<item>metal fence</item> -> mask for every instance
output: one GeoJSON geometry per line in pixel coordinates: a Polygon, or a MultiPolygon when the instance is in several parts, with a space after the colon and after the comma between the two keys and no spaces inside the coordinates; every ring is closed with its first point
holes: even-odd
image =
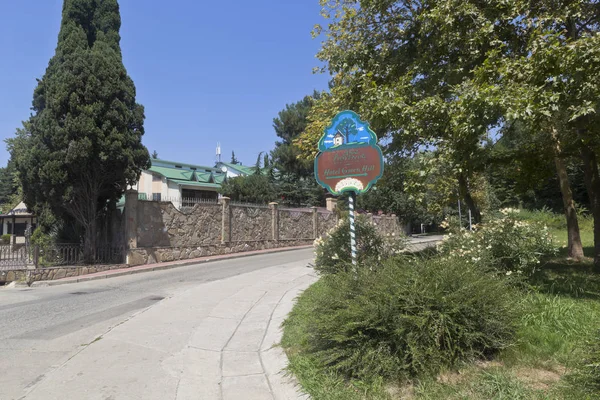
{"type": "Polygon", "coordinates": [[[184,208],[191,208],[198,204],[207,205],[214,205],[218,204],[218,198],[212,198],[209,199],[205,198],[193,198],[181,197],[159,196],[140,196],[139,199],[143,201],[164,202],[171,202],[173,206],[180,210],[184,208]]]}
{"type": "Polygon", "coordinates": [[[36,266],[41,267],[66,266],[92,264],[121,264],[125,262],[125,250],[124,246],[98,246],[91,260],[86,260],[84,253],[84,246],[79,244],[56,244],[48,247],[34,249],[35,254],[36,266]]]}
{"type": "Polygon", "coordinates": [[[26,268],[29,264],[33,264],[33,258],[29,248],[23,245],[19,246],[0,245],[0,270],[4,270],[21,269],[26,268]]]}

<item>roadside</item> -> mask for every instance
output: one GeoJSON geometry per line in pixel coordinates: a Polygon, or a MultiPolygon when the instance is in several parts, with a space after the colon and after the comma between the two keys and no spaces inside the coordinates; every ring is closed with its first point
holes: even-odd
{"type": "MultiPolygon", "coordinates": [[[[149,272],[159,271],[217,261],[227,260],[259,255],[278,253],[312,248],[312,246],[300,246],[298,247],[291,247],[261,250],[214,256],[203,257],[194,259],[168,262],[117,269],[73,277],[64,278],[48,281],[41,281],[33,282],[30,286],[33,288],[53,286],[91,281],[149,272]]],[[[428,236],[415,236],[409,238],[409,243],[407,247],[411,252],[417,252],[433,246],[443,239],[443,235],[430,235],[428,236]]],[[[6,288],[21,287],[29,286],[24,282],[18,282],[6,288]]]]}

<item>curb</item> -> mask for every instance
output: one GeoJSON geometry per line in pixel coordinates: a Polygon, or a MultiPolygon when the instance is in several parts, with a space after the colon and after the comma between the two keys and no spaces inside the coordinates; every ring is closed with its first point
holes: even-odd
{"type": "Polygon", "coordinates": [[[162,265],[160,264],[151,264],[142,266],[134,267],[128,270],[113,272],[107,271],[98,275],[88,276],[84,275],[79,277],[67,278],[49,281],[38,281],[34,282],[29,286],[32,288],[47,287],[91,281],[110,278],[143,273],[148,272],[159,271],[194,265],[203,264],[212,262],[236,259],[260,255],[280,253],[299,250],[308,249],[314,247],[311,245],[265,250],[258,253],[243,252],[197,259],[186,260],[179,263],[162,265]]]}

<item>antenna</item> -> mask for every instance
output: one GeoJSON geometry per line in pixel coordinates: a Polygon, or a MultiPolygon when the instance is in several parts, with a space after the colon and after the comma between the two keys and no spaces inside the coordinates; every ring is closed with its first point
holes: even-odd
{"type": "Polygon", "coordinates": [[[221,162],[221,147],[220,142],[217,142],[216,154],[217,158],[217,162],[221,162]]]}

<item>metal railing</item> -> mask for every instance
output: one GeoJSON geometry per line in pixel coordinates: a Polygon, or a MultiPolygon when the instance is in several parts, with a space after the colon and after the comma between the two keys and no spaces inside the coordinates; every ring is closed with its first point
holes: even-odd
{"type": "Polygon", "coordinates": [[[30,254],[27,247],[23,245],[19,246],[4,245],[0,245],[0,270],[8,270],[18,268],[25,268],[29,264],[33,262],[30,254]]]}
{"type": "Polygon", "coordinates": [[[86,259],[85,255],[84,246],[79,244],[57,244],[46,247],[38,248],[34,249],[36,256],[34,257],[37,261],[37,266],[42,267],[63,266],[93,264],[121,264],[125,262],[125,250],[124,246],[100,246],[96,247],[95,253],[90,259],[86,259]]]}
{"type": "Polygon", "coordinates": [[[218,204],[218,198],[193,198],[170,196],[146,196],[146,198],[140,200],[144,201],[155,202],[171,202],[175,207],[179,209],[184,208],[189,208],[193,207],[198,204],[207,205],[214,205],[218,204]]]}

